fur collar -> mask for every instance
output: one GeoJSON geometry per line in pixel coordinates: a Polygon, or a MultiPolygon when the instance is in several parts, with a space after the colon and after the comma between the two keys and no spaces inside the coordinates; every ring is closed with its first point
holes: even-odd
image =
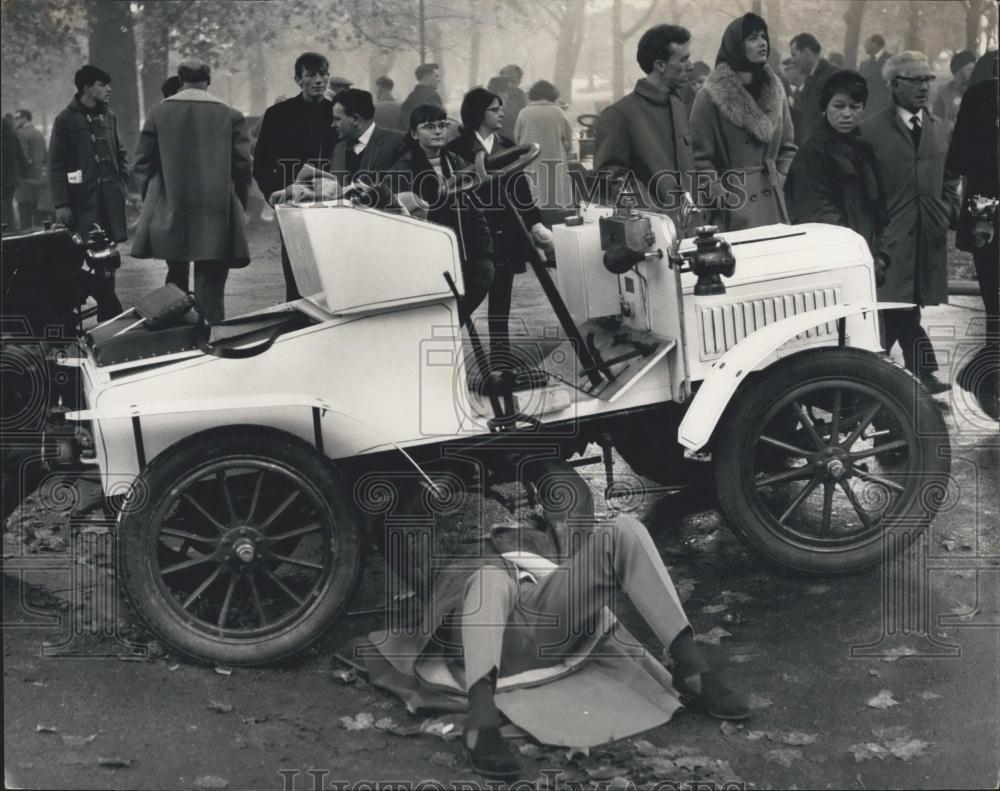
{"type": "Polygon", "coordinates": [[[764,71],[766,77],[758,104],[742,84],[736,72],[727,63],[720,63],[715,68],[703,88],[725,118],[737,126],[747,131],[764,144],[769,142],[780,118],[783,87],[771,68],[766,65],[764,71]]]}

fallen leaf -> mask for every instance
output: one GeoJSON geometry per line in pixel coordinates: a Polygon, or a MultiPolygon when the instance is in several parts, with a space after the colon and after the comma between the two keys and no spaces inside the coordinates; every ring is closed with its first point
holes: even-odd
{"type": "Polygon", "coordinates": [[[36,727],[36,732],[41,733],[57,733],[58,731],[57,727],[47,725],[37,724],[36,727]]]}
{"type": "Polygon", "coordinates": [[[749,603],[754,600],[752,596],[744,593],[724,590],[716,597],[728,602],[749,603]]]}
{"type": "Polygon", "coordinates": [[[896,757],[904,761],[908,761],[916,757],[922,757],[931,743],[917,739],[907,739],[909,740],[898,739],[886,744],[890,752],[896,757]]]}
{"type": "Polygon", "coordinates": [[[733,663],[742,664],[749,663],[753,658],[750,654],[740,653],[729,655],[728,660],[733,663]]]}
{"type": "Polygon", "coordinates": [[[232,669],[222,666],[215,666],[214,671],[218,674],[228,676],[232,675],[232,669]]]}
{"type": "Polygon", "coordinates": [[[765,739],[771,740],[772,736],[770,732],[759,730],[745,732],[747,740],[753,742],[765,739]]]}
{"type": "Polygon", "coordinates": [[[430,757],[429,761],[433,764],[449,768],[454,767],[458,764],[458,760],[454,754],[445,752],[435,752],[430,757]]]}
{"type": "Polygon", "coordinates": [[[779,764],[785,767],[791,767],[794,762],[802,758],[802,754],[800,750],[789,748],[783,748],[768,751],[767,755],[767,759],[771,761],[779,764]]]}
{"type": "Polygon", "coordinates": [[[796,731],[783,734],[780,741],[786,744],[798,746],[812,744],[817,742],[818,734],[812,734],[796,731]]]}
{"type": "Polygon", "coordinates": [[[233,710],[233,705],[211,700],[209,700],[207,704],[208,709],[221,713],[231,713],[233,710]]]}
{"type": "Polygon", "coordinates": [[[702,755],[697,755],[693,756],[682,756],[674,759],[673,761],[676,766],[693,771],[696,769],[712,765],[715,759],[702,755]]]}
{"type": "Polygon", "coordinates": [[[875,677],[879,677],[881,676],[880,672],[874,669],[870,669],[868,672],[869,675],[875,677]]]}
{"type": "Polygon", "coordinates": [[[179,669],[180,665],[179,663],[174,663],[176,664],[169,665],[168,668],[169,671],[175,671],[179,669]]]}
{"type": "Polygon", "coordinates": [[[437,717],[424,720],[419,727],[419,731],[425,733],[447,739],[455,738],[459,736],[459,732],[452,718],[448,717],[437,717]]]}
{"type": "Polygon", "coordinates": [[[530,757],[536,757],[542,751],[538,745],[529,742],[525,742],[519,745],[518,750],[520,754],[530,757]]]}
{"type": "Polygon", "coordinates": [[[719,645],[721,640],[727,637],[732,637],[731,633],[721,627],[717,626],[705,633],[696,634],[694,638],[695,642],[714,645],[719,645]]]}
{"type": "Polygon", "coordinates": [[[248,717],[241,718],[241,721],[246,724],[259,724],[265,722],[269,719],[267,716],[252,716],[248,717]]]}
{"type": "Polygon", "coordinates": [[[948,551],[953,551],[956,545],[956,541],[951,539],[941,541],[941,546],[948,551]]]}
{"type": "Polygon", "coordinates": [[[83,746],[90,743],[95,740],[98,734],[95,733],[88,736],[79,736],[65,735],[61,737],[64,744],[71,747],[76,747],[83,746]]]}
{"type": "Polygon", "coordinates": [[[751,709],[760,709],[769,707],[773,705],[773,701],[767,697],[759,695],[755,693],[751,693],[748,698],[748,704],[751,709]]]}
{"type": "Polygon", "coordinates": [[[346,716],[339,717],[340,724],[347,730],[351,731],[371,729],[374,725],[375,721],[373,715],[367,712],[361,712],[354,717],[346,716]]]}
{"type": "Polygon", "coordinates": [[[351,684],[357,681],[357,673],[352,667],[347,669],[339,669],[332,672],[333,679],[338,683],[346,685],[351,684]]]}
{"type": "Polygon", "coordinates": [[[726,611],[728,608],[728,604],[713,604],[702,607],[702,612],[709,614],[714,614],[726,611]]]}
{"type": "Polygon", "coordinates": [[[596,766],[590,767],[585,766],[584,769],[591,779],[600,781],[603,780],[609,780],[617,775],[620,770],[614,766],[605,764],[601,764],[596,766]]]}
{"type": "Polygon", "coordinates": [[[888,662],[892,662],[896,661],[901,657],[917,655],[916,649],[909,647],[901,647],[888,650],[883,657],[883,661],[888,662]]]}
{"type": "Polygon", "coordinates": [[[899,705],[899,702],[892,697],[892,693],[888,690],[881,690],[879,694],[867,701],[867,706],[884,710],[892,706],[899,705]]]}
{"type": "Polygon", "coordinates": [[[730,736],[738,733],[743,730],[743,725],[734,725],[729,722],[722,722],[720,729],[721,733],[725,736],[730,736]]]}
{"type": "Polygon", "coordinates": [[[639,755],[648,756],[654,755],[658,752],[659,748],[658,748],[650,742],[646,740],[639,739],[633,742],[636,751],[639,755]]]}
{"type": "Polygon", "coordinates": [[[847,750],[854,756],[855,761],[859,763],[865,760],[869,760],[874,759],[883,760],[889,755],[889,751],[881,745],[876,743],[852,744],[847,750]]]}
{"type": "Polygon", "coordinates": [[[634,783],[625,777],[619,775],[614,777],[607,783],[606,788],[612,791],[626,791],[629,789],[635,789],[636,787],[634,783]]]}
{"type": "Polygon", "coordinates": [[[99,757],[97,760],[98,765],[107,768],[127,768],[131,766],[133,762],[133,759],[117,757],[99,757]]]}
{"type": "Polygon", "coordinates": [[[211,775],[207,775],[196,778],[193,784],[194,789],[198,789],[204,791],[210,791],[228,788],[229,781],[219,776],[211,775]]]}
{"type": "Polygon", "coordinates": [[[806,589],[806,593],[814,595],[821,595],[827,593],[830,589],[829,585],[822,584],[818,584],[810,587],[806,589]]]}
{"type": "Polygon", "coordinates": [[[927,691],[920,693],[920,697],[924,700],[940,699],[942,696],[939,694],[932,692],[927,691]]]}

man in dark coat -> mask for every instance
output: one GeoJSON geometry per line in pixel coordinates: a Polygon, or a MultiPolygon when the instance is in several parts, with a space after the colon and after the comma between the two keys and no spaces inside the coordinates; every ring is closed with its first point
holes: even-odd
{"type": "Polygon", "coordinates": [[[504,113],[503,121],[500,130],[501,135],[511,140],[515,139],[514,128],[518,116],[522,109],[527,106],[528,100],[526,93],[519,87],[523,78],[523,70],[517,64],[510,64],[500,69],[499,76],[507,78],[508,82],[507,96],[503,99],[504,113]]]}
{"type": "Polygon", "coordinates": [[[385,172],[389,170],[404,153],[405,136],[400,132],[380,128],[374,123],[375,107],[372,95],[367,91],[351,88],[337,95],[333,109],[333,120],[340,139],[332,154],[331,171],[343,185],[351,182],[360,174],[365,174],[374,185],[380,183],[385,172]]]}
{"type": "Polygon", "coordinates": [[[440,67],[435,63],[424,63],[416,68],[415,73],[417,83],[402,104],[400,111],[399,128],[406,131],[409,127],[410,115],[416,107],[426,104],[434,105],[443,108],[444,104],[438,91],[441,83],[440,67]]]}
{"type": "Polygon", "coordinates": [[[390,77],[383,75],[376,79],[375,115],[374,120],[377,127],[390,130],[404,132],[404,128],[399,125],[401,103],[393,96],[394,82],[390,77]]]}
{"type": "Polygon", "coordinates": [[[144,125],[137,150],[135,173],[144,201],[131,252],[137,258],[159,258],[177,262],[194,261],[194,296],[209,322],[224,319],[224,291],[229,268],[246,266],[250,259],[243,218],[251,176],[250,139],[243,115],[206,91],[210,82],[210,68],[199,60],[185,60],[178,69],[182,89],[153,107],[144,125]]]}
{"type": "MultiPolygon", "coordinates": [[[[306,51],[295,60],[294,77],[301,90],[300,95],[278,102],[267,109],[262,120],[253,160],[253,176],[265,198],[269,199],[272,193],[288,188],[305,163],[323,170],[329,169],[329,160],[337,140],[332,124],[332,102],[325,97],[329,75],[329,64],[325,56],[306,51]]],[[[283,241],[281,247],[282,267],[286,288],[286,300],[291,301],[300,297],[283,241]]]]}
{"type": "Polygon", "coordinates": [[[15,195],[22,230],[42,224],[44,214],[38,211],[39,204],[43,197],[46,185],[47,147],[43,134],[32,124],[32,115],[29,110],[21,109],[15,115],[15,127],[25,157],[27,169],[24,178],[18,186],[15,195]]]}
{"type": "Polygon", "coordinates": [[[795,144],[799,145],[807,139],[816,123],[820,120],[823,111],[820,105],[820,95],[827,79],[839,69],[820,56],[821,44],[811,33],[800,33],[790,40],[790,56],[797,67],[805,76],[804,82],[796,103],[799,112],[800,124],[796,129],[795,144]]]}
{"type": "Polygon", "coordinates": [[[60,222],[85,237],[96,223],[115,241],[125,241],[127,237],[126,204],[125,197],[129,182],[129,172],[127,156],[119,137],[116,116],[108,109],[111,93],[111,76],[94,65],[86,65],[76,72],[74,79],[77,92],[69,106],[58,114],[53,124],[49,153],[49,179],[54,209],[60,222]]]}
{"type": "Polygon", "coordinates": [[[672,25],[657,25],[644,33],[638,44],[637,61],[647,76],[637,81],[633,92],[605,109],[598,118],[595,137],[594,169],[599,178],[633,180],[639,192],[640,206],[674,213],[681,208],[684,192],[696,195],[691,182],[695,168],[691,136],[688,125],[688,115],[678,92],[688,84],[693,67],[690,57],[690,33],[686,28],[672,25]]]}
{"type": "Polygon", "coordinates": [[[867,82],[869,97],[862,116],[867,117],[887,107],[891,102],[891,92],[883,74],[884,65],[891,55],[885,49],[885,39],[879,34],[873,34],[866,41],[864,45],[868,58],[861,63],[858,70],[867,82]]]}
{"type": "Polygon", "coordinates": [[[925,56],[918,52],[902,52],[889,59],[884,70],[892,91],[893,105],[863,121],[861,128],[863,136],[871,144],[880,167],[888,209],[888,224],[883,234],[883,245],[892,263],[878,292],[880,301],[913,302],[917,307],[881,312],[884,328],[884,345],[888,352],[898,340],[906,367],[918,377],[932,393],[945,391],[951,386],[937,379],[934,373],[938,367],[933,348],[920,322],[920,306],[947,303],[947,245],[949,226],[957,221],[959,212],[958,179],[945,172],[945,160],[948,149],[948,133],[945,125],[927,111],[930,84],[934,77],[925,56]]]}
{"type": "Polygon", "coordinates": [[[14,211],[14,195],[24,177],[27,172],[27,163],[14,126],[13,120],[5,115],[2,120],[2,135],[0,139],[2,143],[2,168],[0,168],[0,177],[2,177],[2,223],[5,230],[13,228],[15,218],[14,211]]]}

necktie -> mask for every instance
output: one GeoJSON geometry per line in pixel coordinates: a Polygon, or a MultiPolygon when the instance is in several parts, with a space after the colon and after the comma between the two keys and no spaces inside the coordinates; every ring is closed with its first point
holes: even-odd
{"type": "Polygon", "coordinates": [[[360,155],[354,151],[354,145],[349,145],[345,154],[345,163],[350,178],[353,178],[358,171],[360,164],[360,155]]]}
{"type": "Polygon", "coordinates": [[[922,131],[919,115],[913,115],[910,119],[911,129],[910,134],[915,150],[919,149],[922,131]]]}

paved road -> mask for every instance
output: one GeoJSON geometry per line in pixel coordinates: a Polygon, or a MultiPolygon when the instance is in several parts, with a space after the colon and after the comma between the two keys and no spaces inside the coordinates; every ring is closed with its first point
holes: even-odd
{"type": "MultiPolygon", "coordinates": [[[[694,712],[683,712],[668,725],[585,759],[525,746],[525,778],[562,776],[562,784],[620,777],[647,786],[656,781],[738,780],[757,787],[908,788],[996,787],[1000,760],[997,714],[1000,644],[997,560],[1000,556],[997,479],[1000,445],[995,431],[958,394],[939,398],[952,434],[954,484],[900,601],[924,606],[902,612],[888,601],[896,566],[838,578],[806,577],[776,570],[736,541],[713,506],[710,491],[668,496],[653,490],[626,506],[649,526],[670,567],[698,632],[719,642],[705,644],[710,659],[754,704],[753,719],[742,729],[724,728],[694,712]],[[649,773],[649,756],[660,758],[658,774],[649,773]]],[[[140,659],[128,642],[143,642],[112,595],[114,567],[106,524],[35,506],[15,515],[4,537],[4,702],[5,772],[10,786],[61,788],[252,788],[328,788],[336,781],[407,780],[474,781],[455,744],[430,736],[401,736],[377,728],[345,729],[339,718],[367,714],[403,725],[419,724],[399,703],[363,684],[337,684],[329,654],[347,638],[379,626],[377,615],[346,618],[308,656],[286,666],[225,674],[166,655],[140,659]]],[[[271,226],[253,233],[257,261],[230,279],[230,315],[275,302],[283,292],[271,226]]],[[[971,321],[981,316],[971,299],[960,306],[928,310],[928,325],[941,348],[959,356],[971,321]]],[[[159,281],[162,266],[127,260],[118,282],[125,302],[159,281]]],[[[547,322],[540,295],[528,276],[519,278],[516,300],[533,328],[547,322]]],[[[373,557],[356,608],[377,601],[385,578],[373,557]]],[[[651,639],[624,600],[619,613],[640,638],[651,639]]],[[[604,487],[598,468],[584,468],[596,493],[604,487]]]]}

